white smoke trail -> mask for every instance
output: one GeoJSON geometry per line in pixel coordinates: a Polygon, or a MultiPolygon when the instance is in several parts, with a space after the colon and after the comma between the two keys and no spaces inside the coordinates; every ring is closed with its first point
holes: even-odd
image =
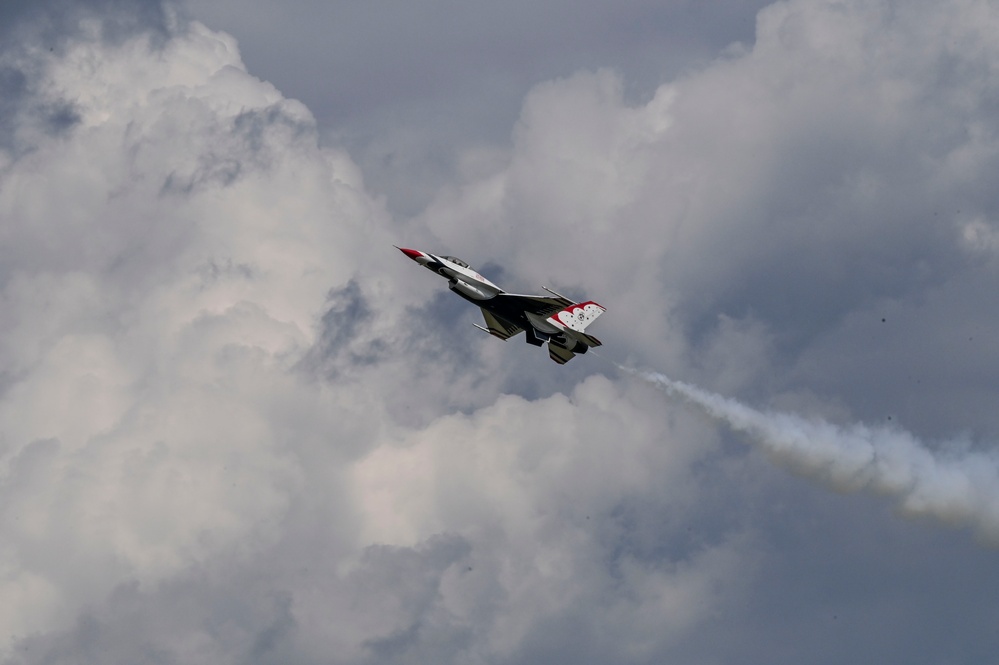
{"type": "Polygon", "coordinates": [[[816,479],[839,491],[867,491],[892,497],[903,515],[932,517],[949,524],[970,526],[990,545],[999,546],[999,460],[996,455],[963,450],[955,444],[939,452],[931,451],[905,430],[889,427],[874,427],[858,424],[841,427],[818,419],[806,419],[792,414],[759,411],[735,401],[659,374],[618,365],[620,369],[696,406],[709,416],[748,436],[776,462],[803,476],[816,479]]]}

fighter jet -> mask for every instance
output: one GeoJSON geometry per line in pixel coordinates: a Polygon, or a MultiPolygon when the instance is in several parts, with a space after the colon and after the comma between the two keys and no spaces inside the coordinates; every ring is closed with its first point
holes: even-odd
{"type": "Polygon", "coordinates": [[[508,294],[474,270],[465,262],[453,256],[440,256],[416,250],[396,247],[412,260],[447,279],[451,290],[463,298],[480,307],[486,326],[472,325],[504,341],[524,331],[527,343],[540,347],[547,341],[550,358],[561,366],[578,354],[585,354],[590,348],[602,345],[598,339],[585,333],[585,329],[606,310],[594,301],[577,303],[543,286],[551,296],[508,294]]]}

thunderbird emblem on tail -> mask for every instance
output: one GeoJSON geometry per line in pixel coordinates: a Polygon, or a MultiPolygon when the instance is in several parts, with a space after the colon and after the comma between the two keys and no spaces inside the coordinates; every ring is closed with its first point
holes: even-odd
{"type": "Polygon", "coordinates": [[[577,354],[585,354],[589,348],[602,345],[598,339],[585,333],[585,329],[606,309],[593,301],[577,303],[543,286],[552,296],[522,295],[507,293],[469,267],[467,263],[452,256],[439,256],[411,249],[398,248],[405,254],[418,263],[449,280],[449,288],[460,296],[480,307],[486,326],[475,326],[503,340],[524,332],[528,343],[540,347],[547,341],[551,360],[563,365],[577,354]]]}

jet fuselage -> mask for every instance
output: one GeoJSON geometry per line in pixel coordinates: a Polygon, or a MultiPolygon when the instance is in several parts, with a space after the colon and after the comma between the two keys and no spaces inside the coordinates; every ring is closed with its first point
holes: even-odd
{"type": "Polygon", "coordinates": [[[551,358],[562,365],[575,354],[586,353],[589,347],[601,345],[598,339],[584,333],[585,327],[604,311],[603,307],[594,302],[576,303],[548,289],[552,296],[540,296],[509,294],[470,267],[467,263],[453,256],[440,256],[418,250],[399,248],[409,258],[447,279],[450,290],[481,308],[487,327],[475,326],[504,340],[523,331],[529,344],[541,346],[548,341],[551,358]]]}

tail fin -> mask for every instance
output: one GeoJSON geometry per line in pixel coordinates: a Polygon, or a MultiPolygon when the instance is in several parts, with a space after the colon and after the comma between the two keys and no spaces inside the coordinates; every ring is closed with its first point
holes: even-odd
{"type": "Polygon", "coordinates": [[[583,333],[586,328],[607,309],[592,301],[586,301],[588,302],[572,304],[561,310],[548,319],[550,322],[555,324],[559,327],[564,327],[578,333],[583,333]]]}

